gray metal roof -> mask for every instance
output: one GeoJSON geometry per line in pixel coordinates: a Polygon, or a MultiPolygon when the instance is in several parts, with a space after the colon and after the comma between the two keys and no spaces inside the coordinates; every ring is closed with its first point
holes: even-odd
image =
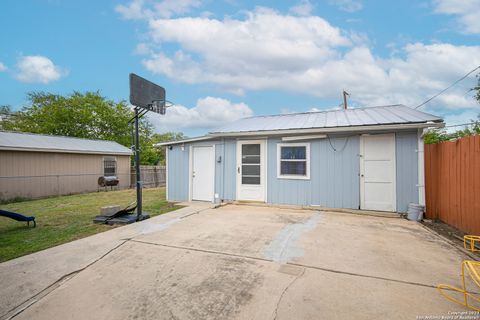
{"type": "Polygon", "coordinates": [[[0,150],[36,151],[41,152],[81,153],[86,154],[99,154],[122,155],[132,155],[132,150],[113,141],[97,140],[93,140],[70,137],[48,135],[25,133],[0,131],[0,150]]]}
{"type": "Polygon", "coordinates": [[[441,118],[430,114],[407,107],[403,105],[392,105],[385,106],[339,110],[288,114],[265,116],[258,116],[241,119],[211,132],[211,134],[219,135],[223,133],[248,132],[276,131],[298,129],[319,129],[357,127],[361,131],[361,127],[387,125],[409,125],[410,128],[416,124],[424,124],[433,122],[440,123],[444,121],[441,118]]]}
{"type": "Polygon", "coordinates": [[[158,143],[153,145],[154,147],[158,147],[170,145],[175,144],[179,144],[191,142],[209,140],[213,138],[205,134],[205,136],[201,136],[189,138],[187,138],[180,140],[175,140],[163,142],[158,143]]]}

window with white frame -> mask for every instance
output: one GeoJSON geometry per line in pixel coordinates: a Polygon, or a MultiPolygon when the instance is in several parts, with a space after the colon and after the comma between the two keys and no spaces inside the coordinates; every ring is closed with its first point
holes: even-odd
{"type": "Polygon", "coordinates": [[[104,176],[116,176],[117,168],[117,164],[116,157],[104,157],[103,160],[103,168],[104,176]]]}
{"type": "Polygon", "coordinates": [[[277,174],[278,178],[295,179],[310,179],[310,143],[279,143],[277,146],[277,174]]]}

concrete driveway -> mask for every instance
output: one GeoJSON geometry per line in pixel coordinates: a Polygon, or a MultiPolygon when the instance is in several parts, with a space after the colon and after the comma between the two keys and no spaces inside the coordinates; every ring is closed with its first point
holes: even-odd
{"type": "Polygon", "coordinates": [[[460,286],[460,263],[466,256],[417,223],[400,219],[318,211],[236,205],[228,205],[217,209],[191,206],[138,224],[115,229],[106,233],[47,250],[0,265],[0,278],[2,282],[0,316],[18,319],[417,319],[468,310],[441,297],[434,287],[440,282],[460,286]]]}

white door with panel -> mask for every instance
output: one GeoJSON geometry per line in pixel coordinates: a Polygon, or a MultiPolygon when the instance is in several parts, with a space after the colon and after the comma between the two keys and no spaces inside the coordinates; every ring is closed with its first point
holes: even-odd
{"type": "Polygon", "coordinates": [[[191,200],[213,201],[214,191],[215,158],[214,153],[214,146],[193,146],[191,150],[192,154],[191,163],[192,161],[191,170],[191,200]]]}
{"type": "Polygon", "coordinates": [[[266,145],[265,140],[246,140],[237,142],[237,200],[254,201],[265,202],[266,180],[265,167],[266,145]]]}
{"type": "Polygon", "coordinates": [[[390,211],[396,211],[396,173],[395,150],[395,134],[380,134],[376,135],[367,135],[361,136],[360,143],[360,187],[361,209],[369,210],[390,211]]]}

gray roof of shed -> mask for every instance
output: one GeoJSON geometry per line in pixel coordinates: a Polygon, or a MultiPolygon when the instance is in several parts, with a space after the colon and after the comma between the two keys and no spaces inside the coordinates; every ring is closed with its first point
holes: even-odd
{"type": "Polygon", "coordinates": [[[263,116],[259,116],[244,118],[226,125],[210,133],[214,134],[244,132],[254,132],[282,130],[301,129],[333,128],[354,127],[370,126],[383,125],[419,124],[431,122],[444,122],[441,118],[430,114],[407,107],[403,105],[392,105],[385,106],[339,110],[335,110],[277,115],[263,116]]]}
{"type": "Polygon", "coordinates": [[[114,141],[96,140],[84,139],[71,137],[47,135],[27,133],[0,131],[0,150],[34,151],[41,152],[79,153],[86,154],[98,154],[121,155],[131,155],[132,151],[128,148],[114,141]]]}

